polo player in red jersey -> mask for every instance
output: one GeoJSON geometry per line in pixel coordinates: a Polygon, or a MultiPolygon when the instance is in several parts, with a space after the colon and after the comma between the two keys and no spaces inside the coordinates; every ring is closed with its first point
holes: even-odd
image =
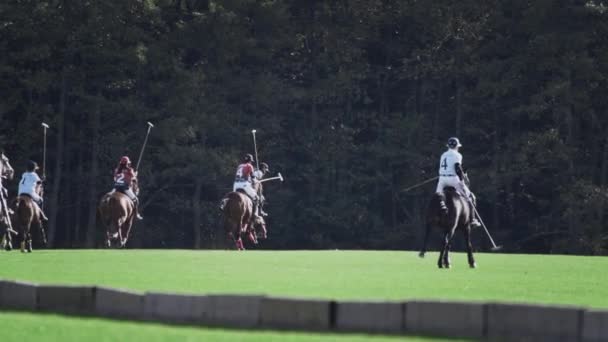
{"type": "Polygon", "coordinates": [[[253,186],[254,176],[254,168],[252,163],[254,162],[253,156],[251,154],[247,154],[244,158],[242,163],[238,167],[235,176],[235,180],[233,186],[233,191],[242,190],[250,197],[253,202],[253,215],[258,217],[258,210],[259,198],[256,191],[253,186]]]}
{"type": "Polygon", "coordinates": [[[138,221],[143,219],[138,210],[139,202],[138,197],[132,189],[133,181],[137,181],[137,173],[131,166],[131,162],[128,156],[123,156],[120,160],[118,167],[114,170],[114,189],[127,195],[134,203],[136,214],[138,221]]]}

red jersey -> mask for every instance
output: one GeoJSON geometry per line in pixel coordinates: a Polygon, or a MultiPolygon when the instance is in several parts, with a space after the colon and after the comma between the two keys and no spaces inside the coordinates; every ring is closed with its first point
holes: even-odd
{"type": "Polygon", "coordinates": [[[243,163],[238,166],[235,177],[235,182],[251,182],[251,178],[253,174],[254,170],[253,166],[249,163],[243,163]]]}
{"type": "Polygon", "coordinates": [[[133,179],[136,177],[133,169],[129,167],[124,167],[120,172],[118,168],[117,168],[114,173],[114,178],[115,186],[123,186],[130,187],[133,179]]]}

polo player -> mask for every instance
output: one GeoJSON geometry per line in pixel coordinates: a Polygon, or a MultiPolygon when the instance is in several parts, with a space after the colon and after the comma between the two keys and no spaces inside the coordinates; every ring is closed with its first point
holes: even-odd
{"type": "MultiPolygon", "coordinates": [[[[442,154],[440,161],[439,178],[436,191],[440,198],[440,205],[443,212],[447,213],[448,209],[445,203],[444,187],[452,187],[456,189],[458,193],[465,196],[471,207],[471,212],[474,212],[474,195],[469,189],[465,182],[465,174],[462,167],[462,162],[463,158],[459,151],[462,146],[458,138],[452,137],[448,139],[447,145],[448,150],[442,154]]],[[[470,224],[475,227],[480,227],[481,225],[475,215],[473,215],[473,219],[470,224]]]]}
{"type": "Polygon", "coordinates": [[[257,183],[259,200],[259,214],[264,217],[269,215],[262,209],[265,203],[265,197],[263,193],[263,186],[261,182],[265,175],[269,173],[269,167],[267,163],[264,162],[260,163],[260,169],[253,172],[253,180],[257,183]]]}
{"type": "Polygon", "coordinates": [[[142,220],[143,218],[140,214],[138,210],[139,205],[139,201],[137,196],[132,189],[132,183],[137,180],[137,172],[131,166],[131,162],[129,156],[123,156],[120,160],[118,165],[114,172],[114,189],[126,195],[133,201],[135,209],[137,219],[142,220]]]}
{"type": "Polygon", "coordinates": [[[33,201],[37,208],[37,211],[41,220],[47,221],[48,219],[42,210],[43,202],[43,198],[39,195],[38,191],[39,187],[42,183],[42,181],[36,172],[39,168],[36,162],[29,160],[26,166],[26,171],[22,175],[21,181],[19,182],[18,191],[19,196],[25,195],[30,197],[33,201]]]}
{"type": "Polygon", "coordinates": [[[242,190],[252,200],[253,204],[253,208],[252,212],[254,217],[258,216],[259,198],[256,191],[253,186],[254,178],[254,169],[253,164],[254,160],[252,154],[246,154],[241,164],[237,168],[235,176],[235,180],[233,186],[233,191],[242,190]]]}

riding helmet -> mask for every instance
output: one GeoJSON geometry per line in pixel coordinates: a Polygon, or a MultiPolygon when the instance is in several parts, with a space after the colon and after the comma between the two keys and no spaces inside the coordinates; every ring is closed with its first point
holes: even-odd
{"type": "Polygon", "coordinates": [[[268,164],[264,162],[263,162],[261,163],[260,164],[260,169],[265,172],[269,172],[270,171],[269,168],[268,164]]]}
{"type": "Polygon", "coordinates": [[[244,156],[244,160],[245,162],[249,162],[253,163],[254,161],[254,159],[252,155],[251,154],[247,154],[244,156]]]}
{"type": "Polygon", "coordinates": [[[463,147],[462,146],[458,138],[454,137],[452,137],[448,139],[447,146],[452,149],[459,147],[463,147]]]}
{"type": "Polygon", "coordinates": [[[38,169],[38,167],[37,163],[31,160],[30,159],[27,163],[26,168],[28,171],[32,172],[38,169]]]}
{"type": "Polygon", "coordinates": [[[131,163],[131,162],[128,156],[123,156],[122,158],[121,156],[120,163],[122,165],[127,165],[131,163]]]}

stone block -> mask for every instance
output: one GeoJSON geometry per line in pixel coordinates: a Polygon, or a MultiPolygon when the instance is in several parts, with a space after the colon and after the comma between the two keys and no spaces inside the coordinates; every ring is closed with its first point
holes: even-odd
{"type": "Polygon", "coordinates": [[[31,283],[15,281],[8,281],[0,281],[0,309],[6,310],[27,311],[32,311],[36,310],[37,285],[31,283]]]}
{"type": "Polygon", "coordinates": [[[490,340],[537,341],[578,341],[580,335],[583,316],[583,309],[576,307],[568,307],[535,305],[499,303],[487,305],[487,335],[490,340]]]}
{"type": "Polygon", "coordinates": [[[405,328],[408,333],[451,337],[474,338],[480,338],[484,336],[484,305],[477,303],[453,302],[431,301],[411,301],[406,303],[405,316],[405,328]]]}
{"type": "Polygon", "coordinates": [[[96,315],[109,318],[125,318],[138,320],[139,319],[143,319],[144,307],[144,296],[141,294],[123,290],[100,287],[98,287],[96,291],[96,296],[95,300],[96,308],[96,315]]]}
{"type": "Polygon", "coordinates": [[[37,307],[40,311],[57,313],[72,314],[93,314],[95,310],[95,287],[89,286],[74,286],[52,285],[39,285],[37,293],[37,307]]]}
{"type": "Polygon", "coordinates": [[[310,331],[322,331],[331,329],[331,321],[330,312],[331,302],[326,300],[274,298],[267,297],[262,299],[260,309],[260,326],[263,328],[292,329],[310,331]]]}
{"type": "Polygon", "coordinates": [[[336,306],[336,329],[342,331],[348,331],[378,333],[398,333],[403,331],[404,327],[404,319],[405,303],[377,302],[339,302],[336,306]]]}

